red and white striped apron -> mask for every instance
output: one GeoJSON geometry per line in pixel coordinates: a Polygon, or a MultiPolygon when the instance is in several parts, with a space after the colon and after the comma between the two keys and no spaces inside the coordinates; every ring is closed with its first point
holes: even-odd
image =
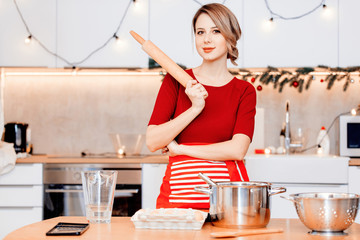
{"type": "Polygon", "coordinates": [[[215,182],[234,181],[249,181],[243,161],[215,161],[199,159],[181,155],[182,156],[169,157],[169,162],[160,190],[160,194],[157,200],[157,208],[182,208],[205,209],[209,209],[209,195],[197,192],[194,189],[195,186],[208,186],[208,184],[200,178],[198,176],[199,171],[203,173],[215,182]]]}

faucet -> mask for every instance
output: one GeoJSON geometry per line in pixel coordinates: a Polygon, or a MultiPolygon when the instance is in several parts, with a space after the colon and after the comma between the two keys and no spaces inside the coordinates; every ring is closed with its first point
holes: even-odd
{"type": "Polygon", "coordinates": [[[289,104],[289,100],[287,100],[286,103],[285,124],[285,152],[286,154],[290,154],[290,149],[293,148],[302,147],[302,144],[300,143],[291,143],[290,130],[290,121],[289,104]]]}

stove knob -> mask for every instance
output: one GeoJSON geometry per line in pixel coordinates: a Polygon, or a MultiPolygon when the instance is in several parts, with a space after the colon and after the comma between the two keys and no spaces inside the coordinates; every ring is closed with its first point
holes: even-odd
{"type": "Polygon", "coordinates": [[[81,173],[79,172],[75,172],[73,175],[73,179],[76,180],[81,180],[81,173]]]}

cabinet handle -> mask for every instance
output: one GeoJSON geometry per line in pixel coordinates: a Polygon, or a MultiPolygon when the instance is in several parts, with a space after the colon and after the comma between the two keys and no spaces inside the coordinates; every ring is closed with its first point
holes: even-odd
{"type": "Polygon", "coordinates": [[[0,206],[0,209],[31,209],[38,208],[42,208],[42,206],[0,206]]]}
{"type": "MultiPolygon", "coordinates": [[[[46,189],[45,192],[48,193],[81,193],[84,191],[81,189],[46,189]]],[[[115,195],[117,194],[121,195],[122,194],[135,194],[139,192],[139,189],[125,189],[123,190],[115,190],[115,195]]]]}
{"type": "Polygon", "coordinates": [[[80,189],[46,189],[45,192],[48,193],[82,193],[83,191],[82,189],[78,190],[80,189]]]}

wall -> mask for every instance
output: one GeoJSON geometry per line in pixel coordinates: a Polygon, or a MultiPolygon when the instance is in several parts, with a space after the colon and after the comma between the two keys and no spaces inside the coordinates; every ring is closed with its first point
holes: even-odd
{"type": "MultiPolygon", "coordinates": [[[[24,121],[29,123],[33,131],[34,149],[36,153],[50,153],[77,154],[86,149],[95,152],[113,151],[108,133],[128,131],[133,132],[144,132],[160,83],[161,77],[58,77],[9,77],[5,79],[4,100],[5,122],[16,121],[24,121]]],[[[242,38],[239,42],[239,67],[244,68],[273,66],[278,67],[298,67],[323,65],[344,67],[360,65],[358,60],[360,33],[353,28],[360,23],[360,16],[356,13],[360,6],[360,2],[355,0],[342,1],[338,0],[329,0],[325,2],[334,14],[325,19],[320,8],[310,15],[300,19],[287,21],[276,19],[270,28],[263,25],[270,16],[263,0],[228,0],[225,4],[238,16],[243,32],[242,38]]],[[[136,0],[140,4],[136,6],[131,5],[119,32],[124,44],[116,45],[114,40],[79,66],[84,67],[147,67],[148,57],[128,33],[131,28],[155,43],[177,62],[190,67],[198,65],[200,60],[194,50],[190,27],[192,16],[199,6],[196,1],[164,0],[136,0]]],[[[30,1],[16,0],[33,34],[43,41],[49,49],[73,62],[81,60],[113,34],[122,17],[128,2],[124,1],[108,0],[105,5],[96,1],[80,0],[75,2],[70,0],[36,0],[30,1]]],[[[284,120],[285,100],[290,99],[292,128],[301,127],[307,135],[307,145],[313,145],[318,131],[322,125],[329,126],[335,116],[360,104],[358,77],[346,92],[342,91],[342,83],[338,83],[330,90],[316,78],[309,90],[299,94],[294,88],[286,87],[281,94],[270,86],[265,86],[258,94],[258,106],[265,109],[265,146],[273,145],[278,147],[278,137],[281,125],[284,120]]],[[[23,43],[27,33],[12,0],[2,0],[0,6],[0,23],[12,22],[11,28],[5,24],[0,25],[2,36],[0,40],[0,66],[40,66],[60,68],[71,66],[43,50],[37,43],[33,42],[28,46],[23,43]]],[[[283,1],[268,1],[275,12],[288,16],[295,16],[307,11],[315,6],[314,1],[283,1]]],[[[336,125],[330,132],[332,153],[337,153],[337,132],[336,125]]],[[[203,3],[211,1],[197,1],[203,3]]]]}
{"type": "MultiPolygon", "coordinates": [[[[7,76],[5,80],[4,99],[5,122],[19,121],[28,122],[32,130],[32,138],[35,153],[62,154],[77,154],[85,150],[95,153],[112,152],[113,148],[108,133],[145,133],[146,128],[161,81],[162,76],[74,76],[70,77],[58,76],[7,76]]],[[[308,90],[300,93],[295,88],[285,87],[282,93],[279,93],[270,86],[264,86],[262,91],[257,91],[258,107],[264,108],[265,114],[264,134],[265,139],[254,139],[254,141],[263,141],[266,146],[279,146],[279,134],[285,118],[285,101],[290,100],[291,125],[293,132],[299,127],[303,129],[308,147],[315,144],[317,134],[321,126],[328,127],[336,116],[360,104],[360,99],[358,95],[360,88],[358,82],[351,84],[347,91],[343,92],[341,83],[336,83],[331,90],[326,90],[326,83],[321,83],[319,78],[316,78],[308,90]]],[[[337,124],[329,131],[331,142],[331,153],[338,154],[338,142],[337,124]]],[[[149,153],[145,148],[143,153],[149,153]]],[[[313,150],[306,153],[314,153],[313,150]]]]}
{"type": "Polygon", "coordinates": [[[109,76],[105,77],[87,76],[66,77],[60,76],[48,77],[44,76],[28,77],[6,77],[4,100],[5,122],[19,121],[28,123],[32,131],[32,140],[35,153],[62,154],[78,154],[83,151],[87,150],[94,153],[114,152],[109,133],[145,133],[146,128],[161,80],[162,76],[134,77],[119,77],[109,76]]]}

